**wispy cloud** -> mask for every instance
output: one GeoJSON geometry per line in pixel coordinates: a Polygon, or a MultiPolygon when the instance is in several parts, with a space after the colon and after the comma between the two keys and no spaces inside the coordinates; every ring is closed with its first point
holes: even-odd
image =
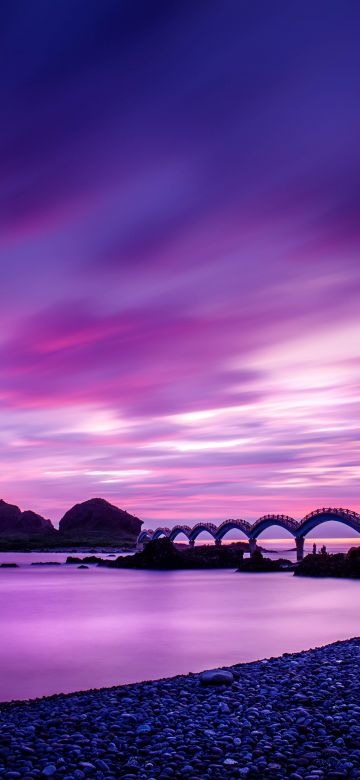
{"type": "Polygon", "coordinates": [[[3,115],[0,160],[1,329],[0,334],[0,485],[3,496],[57,518],[70,503],[100,493],[151,522],[257,516],[271,510],[299,516],[320,503],[344,503],[359,509],[360,329],[359,131],[357,9],[320,1],[316,14],[305,6],[299,16],[290,5],[264,7],[260,16],[254,4],[159,5],[156,10],[139,1],[88,5],[85,36],[81,5],[40,3],[41,25],[34,10],[8,3],[0,12],[6,19],[0,56],[3,115]]]}

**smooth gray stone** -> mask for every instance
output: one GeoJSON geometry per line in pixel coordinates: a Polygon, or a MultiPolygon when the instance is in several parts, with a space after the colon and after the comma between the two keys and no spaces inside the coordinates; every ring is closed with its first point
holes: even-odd
{"type": "Polygon", "coordinates": [[[230,685],[233,683],[234,679],[232,672],[224,670],[211,670],[200,673],[200,681],[202,685],[230,685]]]}

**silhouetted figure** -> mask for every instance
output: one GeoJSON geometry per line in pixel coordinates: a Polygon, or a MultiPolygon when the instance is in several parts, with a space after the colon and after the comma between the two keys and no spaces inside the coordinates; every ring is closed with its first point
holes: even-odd
{"type": "Polygon", "coordinates": [[[320,551],[322,555],[326,555],[327,553],[326,547],[324,544],[321,548],[321,551],[320,551]]]}
{"type": "Polygon", "coordinates": [[[315,555],[317,554],[317,548],[316,543],[313,543],[312,554],[315,555]]]}

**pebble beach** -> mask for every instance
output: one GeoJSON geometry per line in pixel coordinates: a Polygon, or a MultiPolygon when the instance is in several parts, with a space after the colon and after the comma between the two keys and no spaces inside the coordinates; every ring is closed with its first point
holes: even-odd
{"type": "Polygon", "coordinates": [[[228,667],[222,684],[197,674],[112,688],[56,696],[25,702],[12,702],[0,706],[0,776],[10,780],[33,780],[47,777],[62,780],[109,780],[116,777],[125,780],[169,780],[177,778],[216,778],[230,780],[238,778],[264,778],[300,780],[336,780],[342,778],[360,778],[360,638],[349,640],[294,654],[228,667]]]}

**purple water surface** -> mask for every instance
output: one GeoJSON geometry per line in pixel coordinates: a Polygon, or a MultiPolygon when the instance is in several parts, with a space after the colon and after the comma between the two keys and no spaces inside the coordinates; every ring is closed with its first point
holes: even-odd
{"type": "Polygon", "coordinates": [[[300,579],[288,574],[237,574],[232,571],[162,572],[115,571],[92,568],[80,570],[75,567],[34,567],[28,565],[15,569],[0,569],[0,700],[27,698],[162,677],[295,651],[360,634],[359,596],[360,582],[354,581],[300,579]]]}

